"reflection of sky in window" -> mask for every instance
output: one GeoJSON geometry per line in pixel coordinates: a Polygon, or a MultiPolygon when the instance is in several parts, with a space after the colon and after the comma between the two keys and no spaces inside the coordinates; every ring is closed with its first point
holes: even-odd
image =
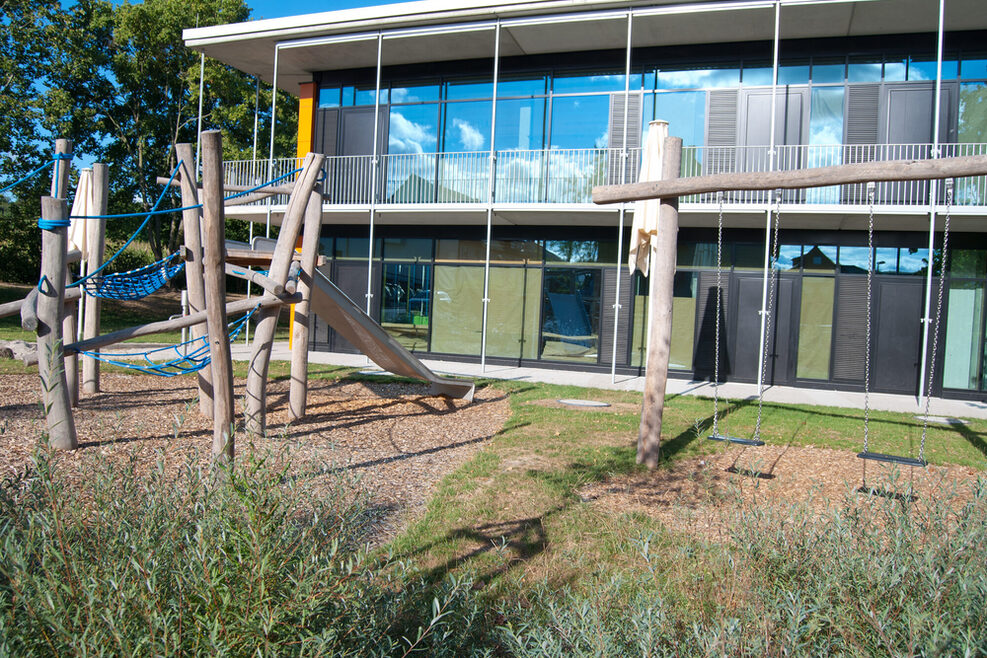
{"type": "MultiPolygon", "coordinates": [[[[454,80],[446,83],[446,92],[445,96],[448,100],[471,99],[487,99],[492,98],[493,92],[492,80],[488,79],[484,80],[454,80]]],[[[498,89],[498,96],[502,92],[498,89]]]]}
{"type": "MultiPolygon", "coordinates": [[[[365,105],[371,105],[375,104],[376,94],[376,87],[371,87],[369,88],[356,88],[354,95],[354,100],[353,104],[358,106],[365,105]]],[[[381,103],[387,103],[384,99],[384,89],[381,93],[382,98],[381,103]]]]}
{"type": "Polygon", "coordinates": [[[839,263],[842,272],[858,272],[865,273],[869,266],[868,258],[869,252],[868,247],[853,247],[841,246],[839,249],[839,263]]]}
{"type": "MultiPolygon", "coordinates": [[[[623,91],[625,87],[624,74],[584,74],[556,75],[553,82],[553,90],[555,94],[623,91]]],[[[637,74],[632,74],[630,82],[630,90],[640,89],[641,84],[641,76],[637,74]]]]}
{"type": "Polygon", "coordinates": [[[439,84],[419,84],[409,83],[400,85],[393,86],[391,92],[391,98],[393,103],[408,103],[434,101],[439,99],[439,84]]]}
{"type": "Polygon", "coordinates": [[[837,246],[821,246],[805,245],[802,260],[802,266],[804,270],[820,270],[831,271],[835,267],[837,256],[837,246]]]}
{"type": "Polygon", "coordinates": [[[650,121],[654,120],[655,98],[655,93],[648,93],[643,95],[642,120],[642,133],[641,144],[645,144],[645,139],[650,121]]]}
{"type": "Polygon", "coordinates": [[[587,96],[585,97],[557,97],[553,99],[552,112],[551,148],[575,149],[582,148],[605,148],[608,142],[609,96],[587,96]]]}
{"type": "Polygon", "coordinates": [[[882,64],[879,62],[857,62],[851,61],[848,66],[848,72],[847,77],[849,82],[880,82],[882,74],[882,64]]]}
{"type": "Polygon", "coordinates": [[[780,85],[807,84],[809,80],[809,67],[807,63],[805,64],[786,64],[779,67],[779,76],[778,81],[780,85]]]}
{"type": "Polygon", "coordinates": [[[814,61],[812,68],[812,81],[814,84],[829,83],[842,83],[844,80],[844,71],[845,67],[843,61],[826,63],[825,61],[820,63],[814,61]]]}
{"type": "Polygon", "coordinates": [[[926,270],[928,263],[928,248],[901,248],[899,251],[899,260],[898,269],[899,273],[905,274],[920,273],[926,270]]]}
{"type": "Polygon", "coordinates": [[[779,248],[778,256],[773,263],[773,267],[778,270],[784,271],[793,269],[793,260],[801,256],[801,245],[788,245],[782,244],[779,248]]]}
{"type": "Polygon", "coordinates": [[[740,82],[740,71],[738,66],[729,68],[686,70],[658,70],[658,89],[676,89],[736,87],[740,82]]]}
{"type": "Polygon", "coordinates": [[[489,136],[491,109],[491,101],[447,103],[445,107],[446,111],[446,118],[444,126],[444,152],[476,151],[483,150],[489,147],[487,140],[489,136]]]}
{"type": "Polygon", "coordinates": [[[705,114],[706,92],[671,92],[657,95],[657,105],[654,118],[669,121],[669,134],[683,138],[683,146],[696,146],[704,144],[705,114]]]}
{"type": "Polygon", "coordinates": [[[325,108],[338,107],[340,103],[340,90],[337,86],[333,88],[323,88],[319,89],[318,104],[319,108],[325,108]]]}
{"type": "Polygon", "coordinates": [[[900,60],[898,61],[889,61],[885,63],[884,72],[884,81],[904,81],[906,76],[906,60],[900,60]]]}
{"type": "Polygon", "coordinates": [[[897,248],[879,247],[875,249],[875,270],[880,273],[895,273],[897,268],[897,248]]]}
{"type": "Polygon", "coordinates": [[[983,79],[987,78],[987,59],[968,59],[964,58],[962,62],[961,73],[963,78],[968,79],[983,79]]]}
{"type": "MultiPolygon", "coordinates": [[[[844,86],[837,87],[820,87],[812,89],[809,134],[810,147],[807,154],[807,163],[808,167],[832,166],[842,164],[842,156],[843,126],[843,110],[844,86]]],[[[840,186],[830,186],[821,188],[808,188],[805,193],[807,203],[838,203],[840,199],[840,186]]]]}
{"type": "Polygon", "coordinates": [[[524,77],[514,78],[510,76],[506,76],[502,79],[498,81],[498,98],[516,96],[521,96],[542,95],[546,93],[546,76],[542,75],[534,77],[524,77]]]}
{"type": "Polygon", "coordinates": [[[436,130],[438,105],[433,104],[418,106],[391,108],[388,135],[388,153],[436,153],[437,139],[436,130]]]}
{"type": "MultiPolygon", "coordinates": [[[[926,80],[936,80],[936,73],[937,63],[935,59],[929,60],[922,60],[910,59],[907,76],[909,81],[926,80]]],[[[956,79],[958,72],[958,61],[944,58],[942,65],[942,79],[956,79]]]]}
{"type": "Polygon", "coordinates": [[[769,65],[762,65],[760,66],[745,66],[743,70],[743,84],[746,86],[767,86],[772,85],[773,67],[769,65]]]}
{"type": "Polygon", "coordinates": [[[498,100],[497,110],[496,149],[501,150],[538,150],[543,148],[543,128],[545,101],[541,99],[498,100]]]}

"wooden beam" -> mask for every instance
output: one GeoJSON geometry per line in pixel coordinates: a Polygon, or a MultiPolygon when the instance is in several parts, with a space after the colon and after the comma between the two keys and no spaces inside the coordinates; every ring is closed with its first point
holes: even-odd
{"type": "Polygon", "coordinates": [[[224,267],[224,270],[227,275],[242,279],[258,285],[264,290],[274,295],[279,295],[283,294],[285,290],[285,286],[277,282],[257,271],[246,270],[227,262],[224,267]]]}
{"type": "Polygon", "coordinates": [[[936,159],[880,161],[783,171],[715,174],[667,181],[650,181],[620,185],[594,187],[592,195],[594,203],[605,204],[660,198],[674,198],[717,191],[797,189],[872,182],[943,179],[987,175],[987,154],[936,159]]]}
{"type": "MultiPolygon", "coordinates": [[[[8,317],[20,314],[23,306],[27,297],[0,304],[0,318],[8,317]]],[[[72,288],[65,291],[65,300],[66,304],[73,302],[78,300],[81,294],[78,288],[72,288]]],[[[25,328],[26,331],[36,331],[36,325],[31,328],[25,328]]],[[[32,296],[30,290],[27,296],[32,296]]]]}
{"type": "MultiPolygon", "coordinates": [[[[105,219],[88,219],[87,224],[87,274],[92,274],[102,265],[105,251],[105,219]]],[[[93,209],[97,215],[106,215],[108,211],[108,194],[109,190],[108,173],[108,165],[94,162],[92,169],[93,209]]],[[[84,306],[83,333],[81,340],[94,338],[100,334],[101,300],[96,297],[90,297],[84,306]]],[[[83,362],[82,389],[85,395],[95,395],[100,389],[100,362],[94,358],[85,358],[83,362]]]]}
{"type": "MultiPolygon", "coordinates": [[[[66,269],[64,261],[67,242],[67,227],[60,227],[49,230],[42,230],[41,282],[37,306],[38,318],[37,349],[44,407],[50,444],[54,449],[73,450],[78,445],[65,371],[62,329],[63,325],[66,269]]],[[[42,197],[42,218],[51,221],[59,221],[68,219],[68,209],[64,198],[42,197]]]]}
{"type": "MultiPolygon", "coordinates": [[[[645,385],[637,451],[637,462],[645,464],[651,470],[657,468],[660,452],[660,443],[670,352],[678,224],[678,199],[662,199],[659,209],[657,237],[651,255],[649,304],[651,308],[652,320],[649,338],[645,385]]],[[[662,180],[678,178],[680,171],[682,139],[674,137],[665,137],[662,158],[662,180]]],[[[667,135],[667,123],[659,126],[652,124],[651,130],[663,130],[667,135]]]]}
{"type": "Polygon", "coordinates": [[[296,282],[303,301],[294,306],[292,333],[292,348],[290,360],[289,408],[291,418],[295,420],[304,418],[307,407],[307,378],[309,342],[311,323],[311,298],[316,259],[318,255],[320,234],[322,222],[322,205],[320,187],[317,185],[310,196],[305,212],[301,254],[302,258],[300,275],[296,282]]]}
{"type": "MultiPolygon", "coordinates": [[[[69,178],[71,167],[71,160],[58,160],[52,174],[51,189],[51,196],[60,199],[66,199],[68,194],[69,178]]],[[[73,408],[78,405],[79,397],[79,374],[78,359],[73,355],[66,355],[64,359],[65,376],[70,404],[73,408]]],[[[63,308],[62,340],[68,342],[74,342],[78,329],[78,305],[70,305],[63,308]]],[[[55,139],[55,154],[72,154],[73,144],[72,140],[62,139],[55,139]]],[[[68,269],[68,253],[61,253],[60,259],[66,269],[63,274],[65,286],[71,281],[71,274],[68,269]]],[[[63,300],[65,288],[63,285],[62,290],[63,300]]]]}
{"type": "Polygon", "coordinates": [[[203,174],[202,197],[203,209],[203,267],[211,377],[213,388],[213,431],[212,456],[215,461],[232,463],[235,455],[233,372],[226,308],[224,267],[225,255],[225,217],[223,207],[223,191],[222,140],[220,131],[211,130],[201,133],[203,174]]]}

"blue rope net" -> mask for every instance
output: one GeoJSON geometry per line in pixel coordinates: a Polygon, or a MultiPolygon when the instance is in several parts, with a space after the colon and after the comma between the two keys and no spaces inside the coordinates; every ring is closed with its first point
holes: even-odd
{"type": "Polygon", "coordinates": [[[104,299],[127,300],[141,299],[157,291],[175,276],[183,270],[185,263],[178,251],[156,262],[130,271],[114,274],[90,276],[81,280],[80,284],[88,295],[104,299]]]}
{"type": "MultiPolygon", "coordinates": [[[[107,364],[156,376],[171,377],[195,373],[210,364],[211,360],[208,336],[204,336],[174,345],[165,346],[131,354],[106,354],[96,351],[79,351],[78,353],[107,364]],[[134,359],[141,358],[144,362],[125,359],[134,359]]],[[[229,324],[229,342],[235,341],[259,306],[259,305],[243,317],[229,324]]]]}

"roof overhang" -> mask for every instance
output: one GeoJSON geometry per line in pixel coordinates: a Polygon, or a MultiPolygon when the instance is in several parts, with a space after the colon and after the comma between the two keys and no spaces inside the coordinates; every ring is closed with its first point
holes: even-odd
{"type": "MultiPolygon", "coordinates": [[[[426,0],[413,2],[190,29],[183,34],[187,46],[270,83],[274,81],[274,62],[277,55],[277,87],[294,94],[300,83],[311,81],[315,72],[377,66],[377,41],[380,36],[382,66],[493,57],[495,28],[501,24],[501,57],[622,48],[626,42],[628,14],[633,14],[632,43],[638,47],[773,40],[775,0],[710,0],[690,3],[668,0],[633,1],[581,0],[530,0],[493,4],[484,0],[426,0]]],[[[780,34],[783,39],[838,37],[935,32],[938,22],[938,3],[931,0],[780,0],[780,34]]],[[[987,15],[982,0],[949,0],[944,23],[946,31],[987,29],[987,15]]]]}

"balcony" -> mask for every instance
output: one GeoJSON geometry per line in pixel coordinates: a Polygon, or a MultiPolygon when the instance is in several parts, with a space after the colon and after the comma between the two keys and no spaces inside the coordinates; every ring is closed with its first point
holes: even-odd
{"type": "MultiPolygon", "coordinates": [[[[375,192],[377,205],[486,204],[490,199],[491,160],[488,152],[393,154],[381,156],[376,183],[372,156],[335,156],[325,159],[325,192],[330,205],[368,206],[375,192]]],[[[497,205],[542,204],[590,204],[593,186],[618,183],[635,181],[640,167],[641,149],[630,149],[623,158],[620,149],[562,149],[497,152],[494,162],[494,200],[497,205]]],[[[876,144],[868,145],[800,145],[775,147],[774,163],[768,146],[718,147],[685,147],[682,158],[682,177],[719,173],[753,172],[805,168],[874,161],[929,158],[933,149],[931,144],[876,144]]],[[[860,206],[869,203],[865,184],[785,191],[782,203],[809,206],[860,206]]],[[[286,174],[299,165],[296,158],[225,162],[225,175],[227,184],[250,185],[286,174]]],[[[883,207],[922,206],[929,202],[930,183],[926,181],[888,182],[876,183],[874,204],[883,207]]],[[[960,179],[954,189],[954,206],[987,206],[987,177],[960,179]]],[[[732,191],[724,194],[724,203],[763,205],[774,203],[772,191],[732,191]]],[[[940,145],[942,157],[987,154],[987,143],[940,145]]],[[[717,194],[711,193],[682,198],[682,203],[717,204],[717,194]]],[[[286,203],[285,197],[274,197],[274,205],[286,203]]],[[[939,182],[939,200],[944,200],[943,184],[939,182]]]]}

